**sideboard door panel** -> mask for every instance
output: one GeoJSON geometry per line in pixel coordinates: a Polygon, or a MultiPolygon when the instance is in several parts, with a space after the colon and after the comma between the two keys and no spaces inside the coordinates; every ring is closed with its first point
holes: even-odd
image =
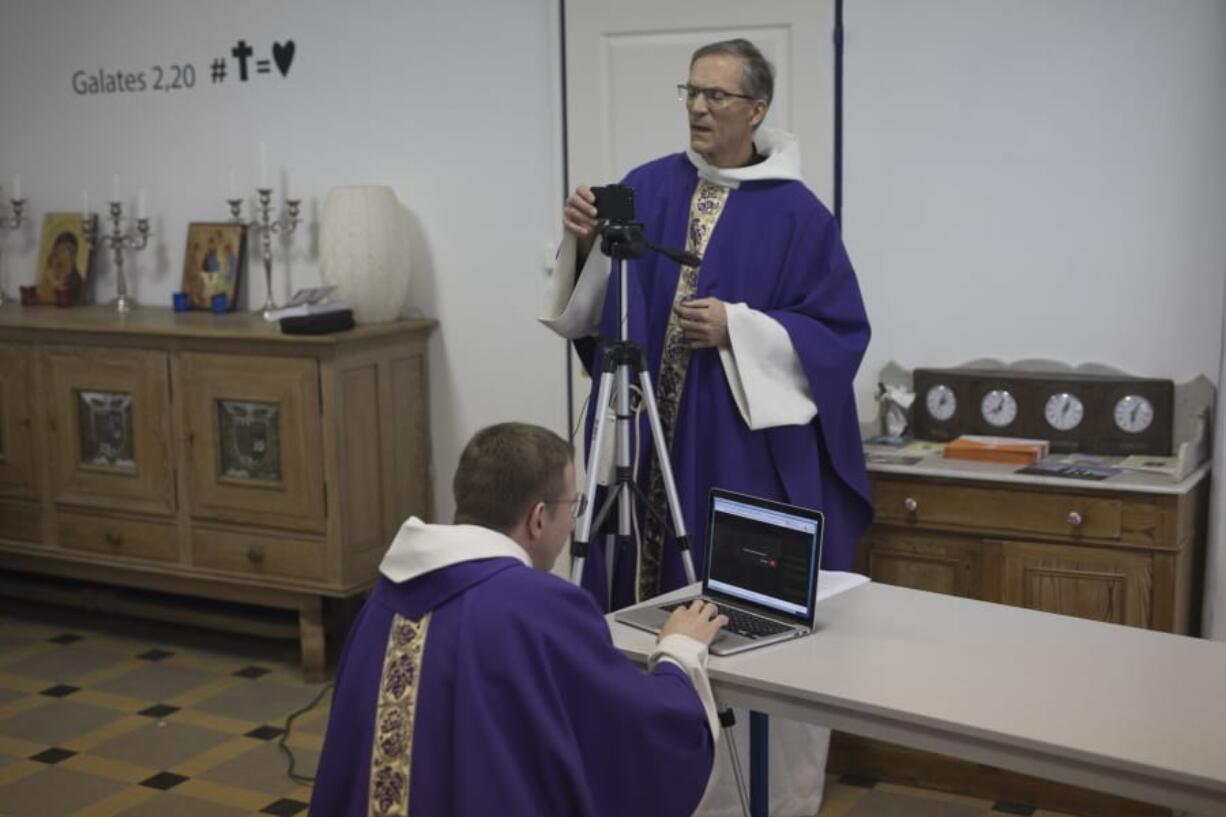
{"type": "Polygon", "coordinates": [[[1116,550],[1072,549],[1055,545],[1025,542],[1004,542],[1002,549],[1003,572],[1002,601],[1015,606],[1136,627],[1149,627],[1153,583],[1153,572],[1150,556],[1116,550]]]}
{"type": "Polygon", "coordinates": [[[181,405],[187,455],[188,499],[191,516],[198,519],[323,533],[325,517],[318,364],[312,359],[287,357],[218,355],[182,351],[177,357],[177,382],[184,393],[181,405]]]}
{"type": "Polygon", "coordinates": [[[169,378],[166,353],[154,351],[122,348],[48,346],[42,357],[49,383],[47,413],[53,475],[53,493],[57,503],[171,515],[177,509],[172,464],[169,378]]]}
{"type": "Polygon", "coordinates": [[[34,424],[32,398],[34,390],[29,362],[30,347],[16,344],[0,344],[0,495],[38,500],[37,471],[34,466],[32,433],[34,424]]]}

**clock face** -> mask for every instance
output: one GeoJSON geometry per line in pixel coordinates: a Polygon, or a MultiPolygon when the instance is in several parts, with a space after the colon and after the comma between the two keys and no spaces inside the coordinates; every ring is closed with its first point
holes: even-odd
{"type": "Polygon", "coordinates": [[[1013,395],[1007,389],[992,389],[982,397],[980,409],[982,418],[990,425],[996,428],[1003,428],[1010,425],[1017,418],[1018,404],[1013,395]]]}
{"type": "Polygon", "coordinates": [[[1044,409],[1044,416],[1048,424],[1054,429],[1060,431],[1070,431],[1080,425],[1084,416],[1084,403],[1076,396],[1066,392],[1053,394],[1047,399],[1044,409]]]}
{"type": "Polygon", "coordinates": [[[1116,425],[1119,429],[1128,433],[1137,434],[1144,432],[1152,424],[1154,417],[1154,411],[1153,406],[1149,400],[1139,395],[1131,394],[1118,399],[1113,410],[1113,418],[1116,425]]]}
{"type": "Polygon", "coordinates": [[[952,418],[957,408],[957,400],[955,394],[949,386],[942,384],[936,384],[929,388],[925,397],[925,403],[928,414],[937,421],[944,422],[952,418]]]}

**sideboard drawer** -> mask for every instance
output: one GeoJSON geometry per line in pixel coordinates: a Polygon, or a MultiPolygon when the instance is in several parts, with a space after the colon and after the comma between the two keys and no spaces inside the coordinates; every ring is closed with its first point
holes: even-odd
{"type": "Polygon", "coordinates": [[[42,542],[42,511],[40,505],[16,501],[6,501],[0,500],[0,537],[17,540],[38,543],[42,542]]]}
{"type": "Polygon", "coordinates": [[[1111,540],[1121,539],[1123,504],[1119,499],[1072,494],[1045,494],[1009,488],[991,488],[875,479],[873,485],[874,501],[878,521],[893,524],[940,528],[955,528],[990,533],[1015,533],[1111,540]]]}
{"type": "Polygon", "coordinates": [[[192,533],[193,561],[196,566],[255,576],[279,576],[291,578],[318,580],[324,578],[323,559],[324,541],[301,538],[286,538],[227,530],[196,527],[192,533]]]}
{"type": "Polygon", "coordinates": [[[59,545],[64,548],[124,557],[166,562],[178,561],[178,531],[176,525],[130,519],[102,517],[87,514],[59,511],[56,526],[59,545]]]}

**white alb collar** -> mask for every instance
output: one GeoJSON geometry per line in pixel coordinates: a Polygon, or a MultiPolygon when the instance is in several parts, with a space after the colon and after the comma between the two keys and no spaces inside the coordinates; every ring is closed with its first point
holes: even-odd
{"type": "Polygon", "coordinates": [[[401,527],[380,564],[379,571],[393,582],[401,583],[442,568],[469,561],[500,557],[514,557],[531,568],[531,559],[525,550],[506,535],[488,528],[474,525],[441,525],[425,523],[416,517],[411,517],[401,527]]]}
{"type": "Polygon", "coordinates": [[[761,127],[754,135],[754,144],[759,153],[767,156],[763,161],[749,166],[736,168],[718,168],[711,165],[690,147],[686,148],[686,154],[701,178],[721,186],[737,189],[743,181],[786,180],[803,181],[800,174],[800,156],[798,143],[795,135],[781,130],[761,127]]]}

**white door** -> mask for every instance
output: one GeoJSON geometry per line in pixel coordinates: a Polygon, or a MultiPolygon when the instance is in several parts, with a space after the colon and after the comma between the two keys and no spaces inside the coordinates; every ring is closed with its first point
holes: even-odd
{"type": "Polygon", "coordinates": [[[703,44],[742,36],[754,42],[776,69],[775,98],[764,125],[789,130],[799,137],[804,178],[817,195],[832,208],[833,56],[834,0],[759,0],[753,3],[720,0],[571,0],[565,2],[566,32],[567,130],[570,186],[616,182],[629,170],[645,161],[682,150],[689,140],[684,107],[676,98],[675,86],[687,79],[690,53],[703,44]]]}

